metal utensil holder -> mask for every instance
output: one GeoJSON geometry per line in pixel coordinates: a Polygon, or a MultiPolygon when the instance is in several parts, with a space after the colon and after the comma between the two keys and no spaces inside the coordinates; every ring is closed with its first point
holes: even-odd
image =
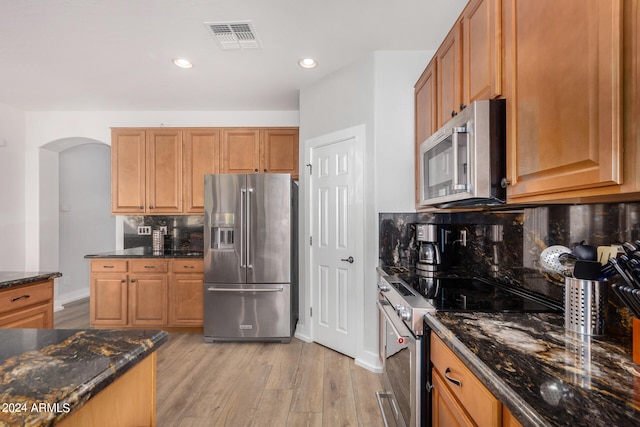
{"type": "Polygon", "coordinates": [[[565,302],[564,307],[565,329],[584,335],[603,335],[605,327],[604,319],[607,302],[607,283],[603,281],[577,279],[570,277],[565,278],[564,298],[565,302]]]}

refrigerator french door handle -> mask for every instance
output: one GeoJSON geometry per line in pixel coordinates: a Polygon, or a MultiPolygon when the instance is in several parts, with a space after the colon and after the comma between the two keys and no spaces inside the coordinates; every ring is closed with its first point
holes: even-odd
{"type": "Polygon", "coordinates": [[[244,233],[245,233],[244,227],[245,221],[245,214],[246,192],[247,192],[246,188],[241,188],[240,207],[240,228],[239,226],[240,234],[240,268],[246,268],[245,257],[245,250],[244,241],[245,237],[244,233]]]}
{"type": "Polygon", "coordinates": [[[246,253],[246,267],[251,270],[253,267],[250,256],[251,254],[251,236],[252,232],[251,228],[252,214],[252,205],[251,207],[252,202],[253,188],[247,188],[247,211],[246,232],[247,236],[246,238],[247,242],[246,244],[247,248],[246,253]]]}
{"type": "Polygon", "coordinates": [[[272,288],[266,288],[250,289],[228,288],[223,288],[209,287],[206,291],[213,292],[284,292],[284,287],[272,288]]]}

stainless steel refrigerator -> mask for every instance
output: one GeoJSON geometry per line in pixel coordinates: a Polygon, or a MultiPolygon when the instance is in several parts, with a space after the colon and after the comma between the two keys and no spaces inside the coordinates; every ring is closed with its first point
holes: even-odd
{"type": "Polygon", "coordinates": [[[227,341],[290,341],[297,322],[298,300],[297,185],[288,174],[217,174],[205,176],[204,261],[204,342],[227,341]]]}

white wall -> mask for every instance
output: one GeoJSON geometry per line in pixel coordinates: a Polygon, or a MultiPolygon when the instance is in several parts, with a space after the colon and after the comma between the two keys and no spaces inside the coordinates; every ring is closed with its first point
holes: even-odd
{"type": "MultiPolygon", "coordinates": [[[[302,149],[306,140],[362,124],[366,126],[366,145],[364,163],[365,211],[363,224],[365,240],[364,278],[362,324],[362,337],[357,346],[356,362],[363,366],[379,368],[378,353],[378,319],[375,304],[377,294],[375,270],[378,264],[378,212],[414,212],[414,112],[413,87],[434,52],[416,51],[396,52],[376,52],[359,61],[344,68],[327,78],[301,90],[300,101],[300,140],[302,149]]],[[[301,282],[301,317],[297,332],[303,337],[311,337],[309,311],[310,300],[309,289],[301,282]]],[[[309,214],[305,209],[304,193],[301,197],[301,221],[307,221],[309,214]]],[[[306,171],[301,176],[301,189],[306,188],[306,171]]],[[[301,265],[301,278],[305,277],[305,267],[301,265]]],[[[301,171],[305,170],[304,161],[300,162],[301,171]]],[[[303,245],[304,251],[308,250],[308,245],[303,245]]]]}
{"type": "Polygon", "coordinates": [[[57,178],[53,179],[54,169],[41,163],[50,161],[43,158],[50,158],[49,153],[41,154],[39,149],[53,141],[67,140],[70,146],[77,145],[79,139],[88,139],[110,145],[110,127],[165,127],[272,126],[299,126],[298,111],[253,111],[239,112],[191,111],[96,111],[52,112],[27,112],[24,116],[24,159],[28,173],[24,175],[24,192],[25,202],[23,226],[26,230],[24,234],[24,265],[27,270],[42,270],[43,262],[49,267],[51,254],[58,251],[57,228],[43,228],[42,220],[58,224],[58,202],[51,200],[52,194],[58,194],[57,178]]]}
{"type": "Polygon", "coordinates": [[[0,271],[22,271],[25,267],[25,225],[24,221],[25,203],[25,189],[24,185],[25,165],[24,145],[25,135],[25,116],[23,112],[4,105],[0,104],[0,233],[2,244],[0,244],[0,271]]]}
{"type": "Polygon", "coordinates": [[[88,297],[90,292],[90,282],[89,261],[83,258],[86,254],[106,252],[115,250],[115,217],[110,214],[110,149],[108,145],[95,143],[88,139],[84,144],[75,146],[59,153],[59,193],[59,270],[63,275],[60,281],[59,291],[56,300],[58,306],[82,298],[88,297]]]}
{"type": "MultiPolygon", "coordinates": [[[[374,57],[372,53],[361,60],[343,68],[326,78],[308,87],[302,89],[300,95],[300,149],[304,151],[306,142],[314,138],[361,125],[365,126],[365,150],[363,162],[365,172],[363,201],[365,213],[373,203],[374,189],[372,175],[373,154],[374,104],[374,57]]],[[[369,302],[363,294],[365,289],[361,288],[355,293],[364,300],[361,306],[349,308],[355,310],[359,331],[356,346],[356,363],[368,367],[378,367],[377,348],[377,331],[371,332],[371,325],[363,324],[362,308],[369,302]]],[[[305,153],[301,151],[300,206],[300,232],[302,244],[301,259],[310,259],[307,241],[310,214],[307,208],[306,194],[308,171],[304,163],[305,153]]],[[[309,284],[305,282],[307,268],[301,264],[300,273],[300,318],[296,334],[303,339],[312,339],[311,322],[309,315],[311,300],[309,284]]],[[[363,227],[364,243],[365,248],[373,244],[370,231],[373,224],[368,224],[357,221],[363,227]]],[[[365,271],[375,265],[373,259],[362,259],[365,271]]]]}

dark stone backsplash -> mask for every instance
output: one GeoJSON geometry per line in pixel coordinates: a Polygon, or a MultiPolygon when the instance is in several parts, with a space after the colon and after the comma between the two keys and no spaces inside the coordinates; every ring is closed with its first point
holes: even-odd
{"type": "Polygon", "coordinates": [[[203,251],[203,239],[204,215],[191,215],[189,216],[182,215],[178,216],[125,216],[123,228],[124,240],[123,245],[125,249],[137,247],[152,247],[152,235],[138,235],[138,226],[151,226],[153,231],[161,226],[166,226],[168,232],[165,241],[165,248],[170,249],[186,251],[203,251]],[[173,229],[178,228],[178,237],[174,247],[173,236],[173,229]]]}
{"type": "MultiPolygon", "coordinates": [[[[444,270],[462,270],[497,280],[504,284],[525,289],[563,304],[564,279],[562,275],[543,271],[540,262],[540,253],[550,245],[562,245],[571,248],[583,241],[594,246],[617,244],[624,242],[640,240],[640,203],[621,203],[616,204],[560,205],[539,206],[527,208],[445,213],[380,213],[379,218],[379,264],[386,265],[413,267],[418,259],[418,249],[415,223],[437,224],[439,244],[442,255],[444,270]],[[461,235],[466,233],[466,246],[461,240],[461,235]]],[[[632,318],[614,294],[610,292],[607,328],[614,333],[627,333],[632,318]]]]}

